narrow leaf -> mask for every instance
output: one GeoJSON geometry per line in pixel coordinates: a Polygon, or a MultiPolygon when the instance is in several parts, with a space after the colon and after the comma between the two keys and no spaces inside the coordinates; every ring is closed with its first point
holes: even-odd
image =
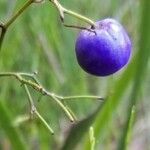
{"type": "Polygon", "coordinates": [[[89,116],[83,120],[80,121],[72,126],[71,130],[70,130],[69,134],[66,139],[62,148],[60,149],[63,150],[73,150],[77,144],[77,143],[81,141],[82,137],[84,136],[86,132],[88,132],[89,127],[90,127],[94,120],[97,114],[100,110],[102,105],[100,104],[96,110],[89,116]]]}

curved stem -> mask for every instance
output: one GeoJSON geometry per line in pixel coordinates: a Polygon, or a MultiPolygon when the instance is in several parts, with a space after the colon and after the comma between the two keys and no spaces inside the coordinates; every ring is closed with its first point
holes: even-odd
{"type": "MultiPolygon", "coordinates": [[[[92,99],[105,100],[102,97],[98,96],[83,95],[79,96],[81,95],[75,96],[67,96],[65,97],[57,95],[46,90],[40,83],[39,81],[37,84],[36,80],[33,81],[25,79],[25,78],[22,77],[24,76],[33,78],[33,74],[25,73],[19,73],[7,72],[5,73],[0,73],[0,77],[8,76],[9,77],[11,76],[16,78],[22,85],[24,85],[28,95],[30,95],[28,90],[27,87],[28,86],[32,87],[34,89],[43,95],[45,95],[49,97],[50,97],[57,102],[57,103],[62,109],[66,114],[70,120],[71,122],[75,121],[74,117],[68,108],[64,105],[62,101],[64,100],[75,99],[83,98],[86,99],[92,99]]],[[[29,102],[32,110],[33,107],[33,109],[35,108],[34,105],[33,101],[31,97],[32,96],[28,96],[29,98],[29,102]]]]}
{"type": "MultiPolygon", "coordinates": [[[[8,72],[6,73],[0,73],[0,77],[9,76],[7,77],[11,76],[14,77],[22,83],[20,84],[27,85],[33,88],[37,91],[41,93],[43,94],[41,95],[46,95],[52,98],[53,98],[53,101],[54,99],[57,103],[63,110],[66,114],[70,120],[71,121],[72,121],[73,123],[74,119],[70,112],[69,111],[61,101],[59,101],[63,98],[61,96],[55,95],[55,94],[48,91],[40,84],[38,84],[35,82],[33,82],[29,80],[27,80],[20,75],[25,75],[29,76],[29,74],[27,73],[18,73],[8,72]]],[[[26,85],[25,88],[27,94],[28,94],[30,106],[31,106],[31,109],[34,108],[34,105],[28,90],[26,85]]],[[[31,76],[32,78],[32,75],[31,76]]]]}
{"type": "Polygon", "coordinates": [[[28,1],[24,3],[24,4],[12,17],[6,22],[4,26],[6,27],[4,28],[8,28],[16,19],[16,18],[22,14],[22,12],[34,2],[34,0],[28,0],[28,1]]]}
{"type": "Polygon", "coordinates": [[[94,28],[96,26],[94,22],[95,21],[93,21],[90,19],[82,15],[70,10],[63,7],[58,1],[59,0],[48,0],[53,3],[58,10],[60,14],[61,19],[63,22],[64,18],[64,13],[75,17],[89,24],[94,28]]]}
{"type": "Polygon", "coordinates": [[[1,50],[3,42],[5,35],[6,32],[8,28],[17,18],[18,17],[23,13],[25,9],[31,5],[35,0],[30,0],[26,1],[22,7],[13,15],[12,16],[4,25],[4,23],[0,23],[1,32],[0,39],[0,50],[1,50]]]}

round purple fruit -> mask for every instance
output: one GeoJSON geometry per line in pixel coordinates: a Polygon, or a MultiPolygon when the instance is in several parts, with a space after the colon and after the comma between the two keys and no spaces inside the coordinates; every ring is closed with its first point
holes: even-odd
{"type": "Polygon", "coordinates": [[[76,56],[79,64],[85,71],[93,75],[100,76],[105,76],[110,75],[116,72],[122,68],[128,61],[130,56],[131,48],[131,42],[126,31],[125,30],[116,20],[108,18],[100,21],[98,21],[94,24],[96,25],[93,29],[83,30],[80,32],[77,38],[75,48],[76,52],[76,56]]]}

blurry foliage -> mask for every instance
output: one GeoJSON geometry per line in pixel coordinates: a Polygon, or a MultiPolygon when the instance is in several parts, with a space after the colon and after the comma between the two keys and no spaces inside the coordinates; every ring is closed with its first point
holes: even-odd
{"type": "MultiPolygon", "coordinates": [[[[85,122],[85,131],[83,127],[75,131],[80,139],[77,143],[74,136],[68,140],[72,140],[73,145],[72,149],[89,149],[89,141],[88,128],[92,123],[95,131],[96,145],[96,149],[116,150],[120,144],[125,142],[126,138],[122,132],[128,125],[128,120],[132,106],[136,101],[135,118],[133,128],[129,131],[131,135],[129,145],[121,144],[132,150],[146,150],[150,147],[149,132],[150,128],[149,109],[149,99],[150,82],[149,75],[150,67],[149,63],[150,33],[150,15],[148,12],[150,8],[150,2],[145,0],[116,0],[64,0],[60,1],[65,7],[82,14],[94,20],[97,20],[108,17],[114,17],[122,23],[128,31],[133,43],[132,55],[129,64],[119,72],[109,77],[102,78],[94,77],[85,73],[79,66],[76,61],[74,48],[75,38],[78,32],[76,29],[70,29],[62,26],[57,10],[46,0],[41,4],[34,4],[27,9],[10,27],[5,38],[3,47],[0,53],[0,71],[18,71],[29,72],[38,71],[38,77],[44,86],[51,91],[63,95],[83,95],[88,94],[106,96],[108,97],[97,114],[96,119],[89,123],[85,122]]],[[[15,150],[18,144],[20,149],[25,149],[27,144],[28,149],[43,149],[41,150],[53,149],[57,150],[64,145],[65,138],[70,136],[69,131],[74,130],[69,130],[71,123],[67,121],[64,115],[56,104],[44,96],[37,104],[38,108],[45,119],[51,124],[55,131],[55,135],[51,136],[37,119],[23,124],[16,128],[11,126],[12,121],[19,116],[24,114],[29,111],[26,95],[20,86],[16,81],[9,78],[0,78],[0,149],[5,150],[5,147],[13,146],[15,150]],[[20,135],[24,141],[20,140],[20,135]]],[[[84,118],[88,120],[98,104],[98,102],[80,99],[67,102],[80,120],[78,125],[79,127],[84,118]]],[[[25,0],[0,0],[0,20],[5,21],[22,5],[25,0]]],[[[65,19],[67,24],[86,25],[82,22],[67,15],[65,19]]],[[[32,93],[36,102],[41,95],[33,91],[32,93]]],[[[121,147],[122,150],[125,148],[121,147]]]]}

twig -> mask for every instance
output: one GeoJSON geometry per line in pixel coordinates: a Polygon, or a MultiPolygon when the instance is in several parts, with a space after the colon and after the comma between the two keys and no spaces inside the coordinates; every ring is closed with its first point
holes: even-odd
{"type": "MultiPolygon", "coordinates": [[[[50,97],[56,101],[58,105],[62,108],[67,115],[69,117],[70,121],[74,121],[73,117],[68,110],[63,104],[60,100],[62,99],[62,97],[54,94],[55,93],[52,93],[48,91],[44,88],[43,87],[43,86],[31,81],[32,80],[27,80],[22,77],[21,74],[23,73],[15,73],[10,72],[6,73],[0,73],[0,77],[8,76],[12,76],[14,77],[22,83],[20,84],[27,85],[33,88],[37,91],[41,93],[43,94],[41,95],[46,95],[50,97]]],[[[31,98],[30,100],[30,104],[31,108],[33,106],[32,103],[31,98]]],[[[33,77],[32,75],[31,77],[33,77]]]]}
{"type": "Polygon", "coordinates": [[[25,9],[29,7],[34,1],[35,0],[29,0],[27,1],[26,1],[23,5],[11,18],[4,24],[5,28],[8,28],[19,16],[23,13],[25,9]]]}
{"type": "Polygon", "coordinates": [[[34,112],[41,121],[45,126],[51,133],[52,134],[54,134],[54,131],[53,130],[45,120],[36,109],[35,112],[34,112]]]}
{"type": "Polygon", "coordinates": [[[95,28],[96,25],[95,24],[92,20],[84,16],[72,11],[67,9],[60,4],[58,0],[50,0],[48,1],[52,2],[59,12],[61,20],[62,20],[63,23],[64,21],[64,14],[67,14],[75,17],[91,25],[93,29],[94,28],[95,28]]]}
{"type": "MultiPolygon", "coordinates": [[[[43,95],[45,95],[53,99],[64,111],[68,117],[69,117],[70,121],[75,121],[73,116],[67,108],[63,103],[64,100],[79,99],[92,99],[103,100],[105,99],[99,96],[82,95],[80,96],[81,95],[73,96],[60,96],[50,92],[43,87],[39,81],[38,80],[38,84],[37,81],[33,75],[34,74],[24,73],[20,72],[22,73],[6,72],[4,73],[0,73],[0,77],[6,77],[6,76],[10,77],[14,77],[19,81],[20,81],[21,84],[26,85],[31,87],[42,94],[43,95]],[[23,77],[24,76],[29,77],[34,80],[32,81],[33,80],[28,80],[23,77]]],[[[31,108],[33,105],[33,103],[30,97],[30,104],[31,108]]],[[[26,86],[25,87],[26,89],[26,86]]]]}
{"type": "MultiPolygon", "coordinates": [[[[28,97],[30,108],[31,114],[30,118],[34,116],[31,115],[37,114],[36,115],[44,125],[51,133],[52,134],[54,134],[54,131],[52,129],[45,120],[40,114],[37,110],[34,104],[34,102],[27,86],[29,86],[31,87],[42,94],[42,95],[46,95],[52,98],[62,109],[68,117],[72,122],[76,120],[77,120],[76,117],[72,111],[68,106],[64,104],[64,100],[75,99],[82,99],[80,98],[89,99],[96,99],[103,100],[103,98],[98,96],[90,96],[86,95],[76,96],[67,96],[65,97],[57,95],[46,90],[40,83],[36,78],[35,75],[36,75],[35,73],[33,74],[21,72],[19,73],[10,72],[6,72],[4,73],[0,73],[0,77],[15,77],[23,86],[25,90],[28,97]],[[33,80],[28,80],[23,77],[27,77],[32,79],[33,80]]],[[[27,119],[26,117],[25,119],[27,119]]]]}
{"type": "MultiPolygon", "coordinates": [[[[31,80],[27,80],[21,76],[24,76],[29,77],[33,79],[33,74],[28,73],[16,72],[1,72],[0,75],[0,77],[11,76],[15,77],[18,80],[23,84],[29,85],[30,86],[39,92],[44,95],[50,96],[51,98],[55,97],[61,100],[65,100],[78,99],[94,99],[103,101],[105,99],[99,96],[89,95],[81,95],[67,96],[63,96],[57,95],[48,91],[43,87],[39,81],[38,80],[38,85],[37,82],[36,84],[37,80],[36,78],[36,82],[32,82],[31,80]]],[[[35,77],[34,78],[35,80],[35,77]]]]}
{"type": "Polygon", "coordinates": [[[32,98],[28,88],[25,84],[24,87],[27,94],[29,102],[31,109],[31,113],[32,115],[36,114],[36,115],[45,126],[50,132],[52,134],[54,134],[54,131],[53,130],[48,124],[45,120],[40,114],[37,110],[35,106],[32,98]]]}
{"type": "Polygon", "coordinates": [[[103,101],[105,99],[99,96],[86,95],[82,95],[76,96],[77,95],[74,96],[66,96],[62,98],[63,100],[74,99],[91,99],[102,100],[103,101]]]}
{"type": "Polygon", "coordinates": [[[15,14],[11,16],[9,20],[5,23],[0,23],[1,32],[0,37],[0,49],[1,51],[3,41],[5,36],[5,34],[8,28],[21,14],[33,3],[42,2],[43,0],[38,1],[40,0],[29,0],[27,1],[26,1],[23,5],[15,14]]]}
{"type": "Polygon", "coordinates": [[[1,50],[3,42],[5,35],[6,32],[8,27],[14,22],[19,15],[21,15],[21,14],[33,1],[34,0],[29,0],[21,7],[22,8],[18,10],[6,23],[0,23],[1,32],[0,37],[0,50],[1,50]]]}
{"type": "Polygon", "coordinates": [[[73,122],[75,121],[74,118],[70,112],[64,104],[53,95],[52,98],[53,96],[53,98],[57,103],[64,111],[72,123],[73,122]]]}
{"type": "Polygon", "coordinates": [[[95,30],[94,30],[91,28],[84,27],[75,25],[71,25],[65,24],[64,23],[62,24],[66,27],[73,28],[77,29],[86,30],[90,32],[92,32],[96,34],[95,30]]]}
{"type": "Polygon", "coordinates": [[[31,113],[31,115],[33,111],[34,113],[34,108],[35,110],[34,106],[35,108],[34,103],[33,101],[30,93],[27,86],[25,84],[23,85],[26,92],[27,93],[30,106],[31,113]]]}

